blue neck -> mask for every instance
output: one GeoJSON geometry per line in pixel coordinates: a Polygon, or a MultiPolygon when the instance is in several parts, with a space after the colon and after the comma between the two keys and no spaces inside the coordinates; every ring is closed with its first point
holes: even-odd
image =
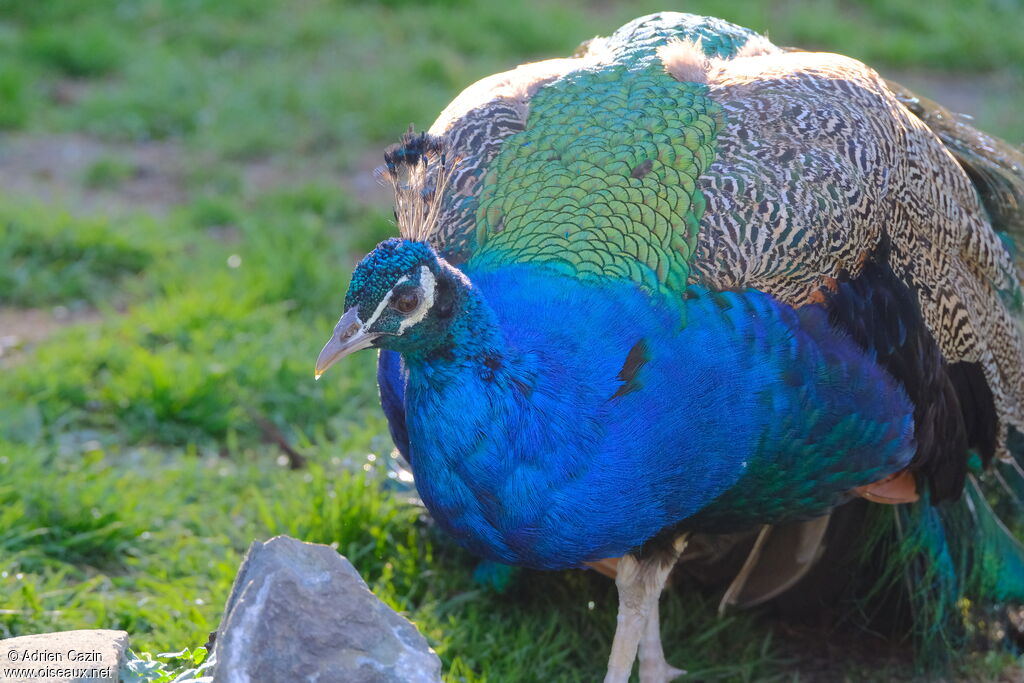
{"type": "Polygon", "coordinates": [[[450,274],[457,287],[455,302],[457,313],[445,333],[439,337],[403,354],[408,367],[415,370],[419,384],[435,391],[442,391],[450,385],[464,381],[466,374],[475,374],[482,378],[491,378],[504,364],[508,351],[496,318],[476,287],[451,266],[443,264],[442,269],[454,271],[450,274]]]}
{"type": "MultiPolygon", "coordinates": [[[[785,463],[786,451],[808,432],[833,432],[851,412],[864,415],[850,423],[856,431],[876,424],[877,443],[858,442],[846,458],[880,457],[878,478],[898,468],[911,455],[909,409],[905,396],[853,345],[831,333],[823,313],[803,317],[756,292],[714,294],[693,288],[689,302],[655,301],[628,282],[585,283],[518,265],[491,272],[467,273],[473,281],[448,346],[405,355],[409,376],[405,401],[412,462],[421,496],[436,519],[474,552],[500,561],[546,568],[570,566],[631,551],[666,527],[680,523],[737,486],[754,465],[785,463]],[[790,367],[802,368],[801,387],[785,384],[790,367]],[[780,410],[797,414],[797,423],[779,427],[780,410]]],[[[830,481],[787,512],[808,514],[824,512],[861,480],[841,464],[830,481]]],[[[759,519],[761,502],[753,492],[742,499],[737,525],[759,519]]],[[[814,459],[813,444],[800,443],[798,453],[828,477],[828,464],[814,459]]]]}

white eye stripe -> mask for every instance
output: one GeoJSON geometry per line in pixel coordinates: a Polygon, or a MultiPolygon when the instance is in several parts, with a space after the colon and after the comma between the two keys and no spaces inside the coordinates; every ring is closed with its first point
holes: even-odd
{"type": "Polygon", "coordinates": [[[434,303],[436,286],[436,279],[430,269],[425,266],[421,266],[420,277],[420,288],[421,300],[419,306],[410,314],[401,321],[399,327],[399,334],[403,333],[406,329],[418,323],[424,319],[434,303]]]}
{"type": "MultiPolygon", "coordinates": [[[[380,302],[373,313],[363,325],[364,331],[369,329],[379,318],[388,305],[393,295],[393,288],[389,290],[380,302]]],[[[396,282],[396,286],[408,280],[408,276],[404,276],[396,282]]]]}
{"type": "MultiPolygon", "coordinates": [[[[421,266],[420,277],[420,304],[412,313],[400,321],[398,333],[402,333],[408,328],[420,322],[427,314],[434,303],[436,286],[436,279],[431,271],[425,266],[421,266]]],[[[409,276],[402,276],[395,284],[393,288],[384,296],[373,313],[363,325],[362,329],[365,333],[374,325],[389,305],[393,297],[395,288],[409,280],[409,276]]]]}

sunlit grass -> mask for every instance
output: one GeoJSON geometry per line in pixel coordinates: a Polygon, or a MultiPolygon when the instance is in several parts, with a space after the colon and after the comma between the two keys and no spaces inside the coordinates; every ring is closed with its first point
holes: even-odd
{"type": "MultiPolygon", "coordinates": [[[[261,447],[227,457],[205,454],[94,448],[81,453],[46,456],[32,449],[7,445],[0,463],[2,517],[0,591],[6,602],[0,617],[0,635],[93,625],[129,630],[135,651],[164,651],[170,643],[199,647],[216,624],[237,565],[251,539],[282,533],[335,546],[354,563],[377,596],[415,621],[444,660],[450,680],[508,680],[509,672],[522,681],[572,681],[599,678],[614,627],[617,602],[613,583],[591,572],[522,572],[504,596],[483,590],[471,579],[475,560],[439,534],[405,490],[391,485],[385,455],[365,472],[353,462],[367,462],[359,448],[306,448],[313,459],[310,470],[295,472],[274,463],[274,451],[261,447]]],[[[664,611],[671,656],[702,678],[761,680],[782,674],[784,662],[772,655],[771,634],[745,616],[715,620],[713,599],[675,592],[665,600],[664,611]]],[[[366,447],[374,438],[368,430],[356,437],[366,447]]]]}
{"type": "Polygon", "coordinates": [[[36,206],[29,207],[0,203],[0,305],[37,306],[56,303],[65,304],[81,301],[96,304],[105,301],[112,303],[123,298],[110,290],[121,285],[126,277],[139,274],[167,251],[167,241],[154,236],[149,219],[139,218],[129,231],[118,230],[102,218],[76,218],[62,211],[36,206]]]}

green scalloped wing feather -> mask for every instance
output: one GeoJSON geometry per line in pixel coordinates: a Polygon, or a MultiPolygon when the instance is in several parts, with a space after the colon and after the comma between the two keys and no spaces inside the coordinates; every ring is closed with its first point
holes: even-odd
{"type": "Polygon", "coordinates": [[[699,224],[705,203],[696,181],[713,161],[716,136],[723,123],[722,109],[709,98],[704,84],[678,82],[665,72],[661,63],[650,53],[650,58],[604,65],[573,71],[538,91],[531,101],[526,129],[509,137],[484,173],[475,217],[476,248],[469,264],[479,269],[524,262],[538,263],[579,278],[627,278],[650,290],[683,292],[687,282],[699,224]]]}
{"type": "Polygon", "coordinates": [[[435,245],[456,261],[478,269],[520,262],[538,263],[580,278],[627,278],[652,291],[680,292],[685,288],[705,202],[696,181],[713,161],[717,137],[724,123],[722,108],[710,99],[704,84],[679,82],[665,72],[656,50],[676,39],[699,45],[707,57],[731,58],[752,39],[772,48],[759,34],[719,19],[671,11],[635,19],[595,45],[602,58],[540,87],[530,100],[526,122],[516,119],[516,105],[502,99],[468,112],[456,153],[464,157],[465,189],[449,198],[444,226],[434,234],[435,245]]]}

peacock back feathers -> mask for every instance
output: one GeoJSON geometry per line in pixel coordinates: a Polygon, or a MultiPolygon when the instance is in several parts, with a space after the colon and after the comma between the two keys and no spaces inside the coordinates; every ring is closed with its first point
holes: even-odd
{"type": "MultiPolygon", "coordinates": [[[[1010,147],[998,146],[955,119],[928,113],[900,89],[895,92],[869,67],[840,55],[779,50],[761,36],[718,19],[665,12],[634,20],[606,39],[592,39],[573,57],[529,64],[482,80],[457,97],[430,129],[458,160],[431,243],[451,261],[485,269],[517,262],[537,263],[578,278],[625,278],[650,291],[682,293],[696,283],[714,290],[758,289],[795,308],[828,300],[881,252],[892,270],[894,286],[906,288],[944,364],[964,364],[952,390],[989,393],[995,433],[962,438],[1004,458],[1009,427],[1024,431],[1024,342],[1017,319],[1022,299],[1018,270],[996,227],[1019,231],[1024,176],[1010,147]],[[939,129],[940,140],[921,116],[939,129]]],[[[962,479],[966,458],[926,444],[916,461],[956,470],[950,490],[962,479]]]]}

